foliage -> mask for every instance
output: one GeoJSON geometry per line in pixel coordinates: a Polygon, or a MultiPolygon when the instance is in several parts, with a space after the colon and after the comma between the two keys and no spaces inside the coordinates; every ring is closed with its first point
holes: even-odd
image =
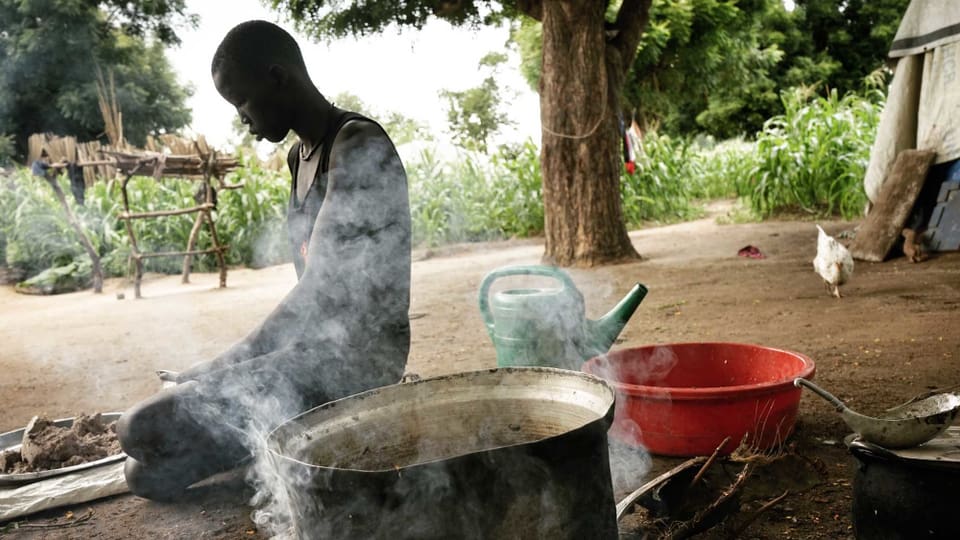
{"type": "Polygon", "coordinates": [[[299,29],[322,38],[341,38],[350,35],[379,33],[392,25],[409,26],[420,30],[432,16],[458,26],[465,25],[496,24],[505,18],[516,15],[516,1],[492,2],[487,0],[439,2],[433,0],[400,2],[393,0],[369,0],[358,3],[341,2],[336,0],[270,0],[273,9],[283,9],[297,24],[299,29]]]}
{"type": "MultiPolygon", "coordinates": [[[[0,246],[5,264],[23,269],[31,276],[47,268],[62,267],[86,257],[77,237],[48,185],[21,168],[0,186],[0,246]]],[[[219,192],[218,209],[214,216],[220,241],[228,245],[227,264],[234,265],[262,266],[290,261],[290,249],[286,239],[285,216],[290,181],[286,176],[267,173],[251,161],[228,178],[228,183],[243,183],[243,188],[219,192]]],[[[71,205],[103,261],[107,275],[123,275],[128,271],[129,239],[125,226],[117,217],[122,209],[118,185],[100,181],[87,189],[85,206],[71,205]]],[[[138,212],[180,208],[194,205],[196,181],[134,177],[128,186],[131,208],[138,212]]],[[[196,215],[180,215],[146,220],[134,220],[133,227],[141,251],[181,251],[186,245],[196,215]]],[[[180,271],[182,258],[163,257],[146,260],[146,270],[175,273],[180,271]]],[[[195,257],[194,269],[200,271],[213,270],[217,263],[211,254],[195,257]]],[[[203,227],[198,238],[198,246],[209,245],[208,231],[203,227]]],[[[59,178],[64,191],[70,192],[65,178],[59,178]]]]}
{"type": "Polygon", "coordinates": [[[783,95],[784,114],[770,119],[757,138],[758,160],[748,175],[742,177],[738,191],[748,197],[754,210],[764,217],[780,212],[798,211],[812,215],[840,215],[849,218],[859,215],[866,202],[863,180],[882,107],[882,95],[875,92],[869,99],[850,94],[840,99],[835,89],[826,96],[812,96],[810,90],[798,89],[783,95]]]}
{"type": "MultiPolygon", "coordinates": [[[[820,83],[820,90],[838,89],[840,95],[864,89],[864,81],[882,65],[908,0],[798,0],[794,11],[785,10],[782,0],[653,0],[649,21],[624,89],[624,117],[637,119],[642,127],[673,135],[692,135],[702,131],[721,139],[742,135],[752,137],[769,117],[784,113],[780,93],[782,89],[820,83]]],[[[533,90],[538,90],[540,71],[540,24],[527,18],[514,25],[510,38],[522,55],[521,71],[533,90]]]]}
{"type": "Polygon", "coordinates": [[[637,225],[649,221],[678,221],[695,217],[696,213],[689,203],[691,196],[691,186],[697,172],[698,164],[695,159],[695,153],[686,141],[676,141],[666,135],[649,134],[643,141],[642,150],[637,158],[637,173],[624,175],[621,185],[621,192],[625,220],[628,224],[637,225]]]}
{"type": "Polygon", "coordinates": [[[489,162],[482,156],[467,154],[464,158],[453,163],[440,163],[430,151],[424,151],[418,160],[406,164],[408,178],[414,244],[436,245],[453,242],[473,241],[535,235],[543,232],[543,211],[538,148],[530,141],[516,147],[501,147],[489,162]]]}
{"type": "Polygon", "coordinates": [[[67,0],[0,0],[0,63],[0,132],[14,135],[19,157],[25,156],[27,136],[40,132],[76,135],[82,140],[96,139],[104,131],[97,102],[96,65],[114,73],[118,105],[123,113],[125,138],[137,145],[143,144],[147,134],[177,129],[189,123],[190,113],[184,104],[191,91],[180,86],[163,53],[164,45],[179,43],[173,27],[196,22],[185,11],[185,0],[139,1],[106,0],[98,2],[67,0]]]}
{"type": "Polygon", "coordinates": [[[286,214],[291,182],[287,173],[279,174],[263,170],[254,159],[243,161],[244,165],[229,176],[228,183],[242,183],[243,188],[221,192],[217,212],[215,216],[218,235],[222,241],[229,245],[228,264],[243,264],[256,268],[290,261],[292,256],[286,232],[286,214]]]}
{"type": "Polygon", "coordinates": [[[901,18],[911,0],[796,0],[795,21],[798,32],[805,37],[793,53],[796,64],[822,62],[827,56],[836,68],[818,77],[787,81],[791,84],[822,82],[826,88],[836,89],[841,95],[860,89],[862,79],[883,63],[898,28],[901,18]]]}
{"type": "Polygon", "coordinates": [[[757,130],[766,117],[750,113],[748,106],[776,101],[775,83],[767,73],[783,58],[783,52],[774,44],[761,44],[762,27],[759,20],[767,10],[780,9],[779,0],[764,0],[735,3],[723,0],[657,0],[652,5],[649,24],[642,40],[625,89],[625,97],[633,114],[644,127],[656,126],[668,133],[694,133],[702,130],[722,139],[757,130]]]}
{"type": "Polygon", "coordinates": [[[12,159],[15,153],[15,145],[13,135],[8,135],[0,133],[0,166],[3,166],[9,163],[12,159]]]}
{"type": "Polygon", "coordinates": [[[702,145],[698,152],[698,160],[701,164],[696,175],[692,180],[690,194],[692,198],[702,200],[728,199],[739,195],[738,188],[742,179],[749,175],[757,159],[756,150],[756,145],[740,139],[731,139],[715,145],[712,140],[702,145]]]}
{"type": "MultiPolygon", "coordinates": [[[[634,227],[653,222],[673,222],[701,216],[700,200],[739,197],[749,205],[752,215],[740,210],[729,219],[739,221],[798,211],[813,215],[857,215],[865,202],[862,180],[884,97],[876,90],[867,99],[850,94],[840,99],[836,90],[823,97],[808,88],[782,94],[785,114],[771,119],[753,143],[735,139],[717,144],[709,137],[687,138],[647,132],[634,174],[623,172],[620,185],[626,223],[634,227]]],[[[429,150],[407,164],[414,244],[434,246],[447,243],[542,235],[544,224],[539,149],[530,141],[520,145],[499,147],[491,157],[465,150],[456,161],[441,162],[429,150]]],[[[0,183],[0,252],[5,262],[35,275],[46,268],[69,267],[73,276],[86,257],[47,184],[20,168],[0,183]]],[[[220,240],[229,245],[228,264],[258,266],[288,261],[291,255],[284,226],[289,190],[288,174],[263,171],[254,159],[241,158],[242,164],[226,182],[244,184],[241,189],[220,192],[216,221],[220,240]]],[[[100,181],[87,190],[86,207],[73,206],[111,276],[127,273],[129,242],[124,224],[116,219],[120,209],[118,189],[100,181]]],[[[131,206],[136,210],[163,210],[192,205],[196,181],[134,177],[130,185],[131,206]]],[[[188,215],[133,222],[140,246],[145,250],[180,250],[185,246],[194,218],[188,215]]],[[[148,261],[148,271],[180,272],[180,258],[159,258],[148,261]]],[[[211,255],[195,259],[196,270],[213,270],[217,264],[211,255]]],[[[207,230],[202,228],[198,245],[208,245],[207,230]]],[[[67,193],[66,178],[60,179],[67,193]]]]}
{"type": "Polygon", "coordinates": [[[359,113],[378,121],[397,146],[414,141],[431,140],[432,136],[425,124],[394,111],[381,114],[358,97],[348,92],[340,92],[331,101],[339,108],[359,113]]]}
{"type": "Polygon", "coordinates": [[[82,247],[75,238],[74,232],[65,218],[61,218],[62,212],[50,188],[42,179],[31,176],[28,171],[20,169],[16,174],[3,180],[0,190],[0,240],[6,265],[19,267],[34,275],[45,268],[67,265],[82,253],[82,247]]]}
{"type": "Polygon", "coordinates": [[[479,86],[461,91],[442,90],[439,95],[447,101],[447,113],[449,128],[456,143],[464,148],[486,153],[489,140],[502,126],[512,124],[507,115],[499,110],[504,97],[496,76],[498,67],[508,59],[504,53],[489,53],[479,60],[480,68],[490,68],[490,73],[479,86]]]}

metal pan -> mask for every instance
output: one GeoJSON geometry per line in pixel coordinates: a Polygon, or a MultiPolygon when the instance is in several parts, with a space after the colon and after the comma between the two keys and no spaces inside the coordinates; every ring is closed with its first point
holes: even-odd
{"type": "MultiPolygon", "coordinates": [[[[14,474],[0,474],[0,486],[16,486],[30,483],[47,478],[71,473],[77,471],[95,467],[125,459],[126,455],[122,452],[101,459],[76,465],[42,471],[14,474]]],[[[16,450],[20,448],[25,428],[19,429],[0,434],[0,452],[11,450],[16,450]]],[[[106,424],[115,421],[123,414],[115,411],[115,413],[101,413],[101,417],[106,424]]],[[[53,424],[60,427],[71,427],[75,417],[61,419],[55,420],[53,424]]]]}

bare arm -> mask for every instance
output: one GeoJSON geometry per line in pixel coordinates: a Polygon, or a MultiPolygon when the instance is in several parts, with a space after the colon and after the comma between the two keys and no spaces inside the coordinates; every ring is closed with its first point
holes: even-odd
{"type": "Polygon", "coordinates": [[[365,361],[363,355],[390,356],[390,370],[397,361],[401,374],[409,342],[408,318],[410,270],[410,222],[406,180],[402,165],[390,140],[377,125],[363,121],[352,121],[343,126],[332,147],[326,195],[311,236],[305,270],[299,282],[262,324],[246,338],[212,361],[195,367],[180,374],[178,381],[189,380],[207,372],[287,347],[291,343],[323,343],[328,354],[349,361],[365,361]]]}

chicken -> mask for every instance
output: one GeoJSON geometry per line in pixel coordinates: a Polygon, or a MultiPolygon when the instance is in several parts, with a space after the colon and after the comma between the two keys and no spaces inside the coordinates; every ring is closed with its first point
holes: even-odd
{"type": "Polygon", "coordinates": [[[834,238],[826,234],[821,227],[817,225],[818,232],[817,253],[813,263],[814,269],[823,279],[827,287],[835,297],[840,298],[839,286],[848,281],[853,274],[854,266],[854,261],[849,251],[834,238]]]}

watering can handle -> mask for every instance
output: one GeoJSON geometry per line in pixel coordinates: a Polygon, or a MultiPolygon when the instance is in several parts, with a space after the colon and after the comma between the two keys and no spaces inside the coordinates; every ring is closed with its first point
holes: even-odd
{"type": "Polygon", "coordinates": [[[523,265],[519,266],[512,266],[496,269],[487,274],[481,284],[479,291],[479,308],[485,324],[492,336],[494,324],[489,305],[489,288],[496,279],[503,277],[515,275],[537,275],[555,278],[562,283],[565,289],[577,290],[575,285],[569,276],[564,272],[554,266],[530,265],[523,265]]]}

